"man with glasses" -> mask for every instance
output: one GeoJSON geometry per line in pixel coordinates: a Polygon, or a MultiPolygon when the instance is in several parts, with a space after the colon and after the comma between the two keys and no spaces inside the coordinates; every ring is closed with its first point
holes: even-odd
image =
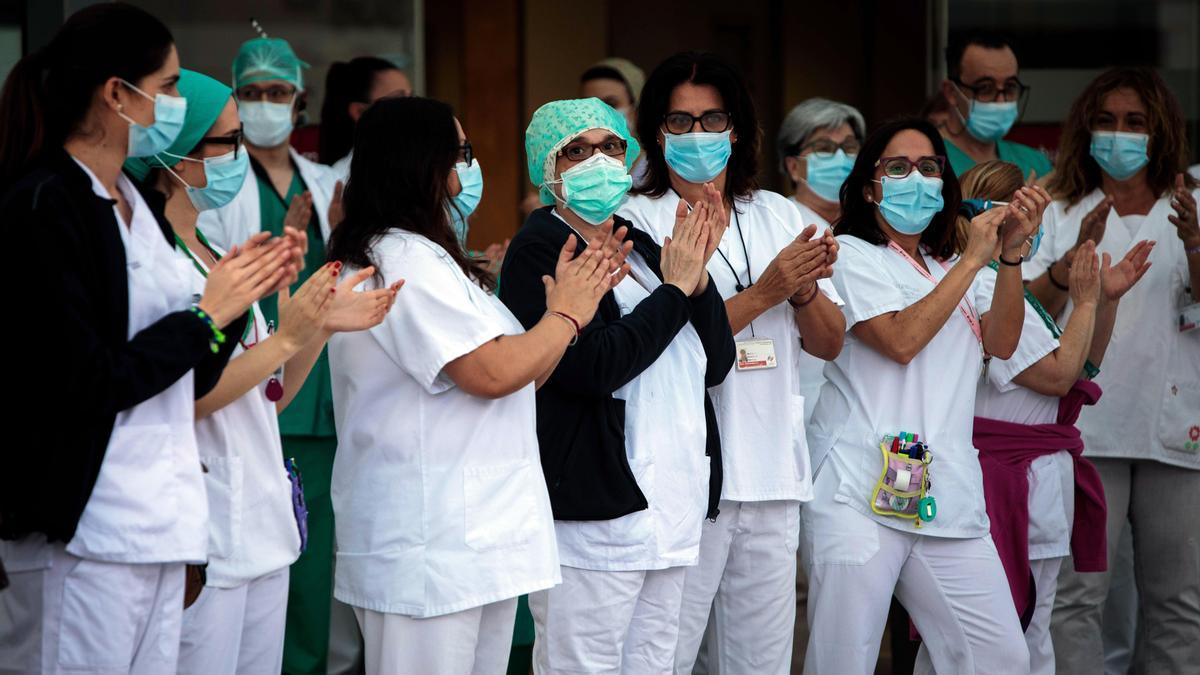
{"type": "MultiPolygon", "coordinates": [[[[338,176],[331,168],[306,159],[290,146],[290,135],[304,106],[305,94],[302,70],[307,68],[284,39],[260,37],[243,43],[233,63],[233,84],[252,169],[236,198],[223,208],[203,212],[197,225],[213,243],[225,249],[263,230],[279,236],[286,226],[308,234],[305,264],[293,291],[325,263],[325,246],[331,230],[328,214],[338,176]]],[[[293,458],[303,477],[304,494],[308,509],[308,548],[291,568],[283,672],[288,673],[326,673],[330,636],[332,585],[333,525],[330,484],[336,439],[327,351],[323,351],[306,381],[279,420],[285,458],[293,458]]],[[[278,324],[277,297],[270,296],[259,303],[267,320],[278,324]]],[[[355,630],[353,612],[333,601],[355,630]]]]}
{"type": "Polygon", "coordinates": [[[998,159],[1016,164],[1027,178],[1033,170],[1041,178],[1053,169],[1049,159],[1041,152],[1031,147],[1003,139],[1019,117],[1024,107],[1030,89],[1018,79],[1018,61],[1006,38],[993,33],[977,31],[952,39],[946,49],[947,79],[942,82],[942,93],[950,107],[950,115],[941,131],[947,147],[947,156],[955,174],[960,175],[976,164],[985,161],[998,159]]]}

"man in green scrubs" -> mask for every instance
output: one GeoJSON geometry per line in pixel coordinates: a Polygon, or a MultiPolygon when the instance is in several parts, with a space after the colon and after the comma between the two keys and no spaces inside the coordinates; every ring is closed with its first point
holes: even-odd
{"type": "MultiPolygon", "coordinates": [[[[327,350],[322,352],[305,383],[279,420],[285,457],[294,458],[302,477],[308,512],[308,548],[291,567],[283,669],[285,673],[326,673],[329,641],[334,527],[330,488],[336,441],[327,350]]],[[[243,44],[233,64],[234,85],[259,198],[260,230],[282,235],[285,224],[307,232],[308,247],[304,268],[292,292],[325,263],[326,247],[318,216],[298,162],[304,161],[290,150],[290,136],[304,97],[302,70],[308,66],[299,60],[285,40],[257,38],[243,44]]],[[[263,299],[261,308],[269,321],[278,322],[276,296],[263,299]]]]}
{"type": "Polygon", "coordinates": [[[1018,80],[1018,61],[1008,42],[1001,36],[982,31],[970,33],[952,40],[946,51],[948,78],[942,82],[942,93],[950,107],[950,115],[941,131],[947,147],[948,159],[955,173],[960,176],[977,163],[998,159],[1017,164],[1027,178],[1033,170],[1040,179],[1053,170],[1049,159],[1041,152],[1031,147],[1002,139],[1017,119],[1028,88],[1018,80]]]}

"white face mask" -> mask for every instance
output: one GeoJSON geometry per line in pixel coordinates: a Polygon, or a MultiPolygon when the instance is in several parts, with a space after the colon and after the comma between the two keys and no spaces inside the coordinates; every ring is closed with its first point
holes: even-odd
{"type": "Polygon", "coordinates": [[[293,129],[293,102],[285,103],[274,103],[258,101],[249,101],[240,103],[238,109],[240,119],[243,125],[243,131],[247,140],[253,145],[265,148],[276,147],[287,141],[293,129]]]}

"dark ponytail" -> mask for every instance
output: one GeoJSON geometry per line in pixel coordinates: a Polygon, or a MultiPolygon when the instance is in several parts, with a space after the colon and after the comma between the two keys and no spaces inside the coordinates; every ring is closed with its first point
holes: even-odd
{"type": "Polygon", "coordinates": [[[348,108],[352,102],[369,103],[371,90],[377,73],[389,70],[400,70],[394,63],[377,57],[366,56],[354,58],[348,62],[336,62],[331,65],[326,76],[324,101],[322,107],[319,140],[319,162],[326,164],[332,164],[347,155],[353,147],[355,122],[350,116],[348,108]]]}
{"type": "Polygon", "coordinates": [[[48,152],[61,148],[71,135],[78,132],[91,107],[96,90],[112,77],[119,77],[135,84],[162,67],[174,42],[171,33],[161,21],[143,10],[124,3],[99,3],[76,12],[62,25],[49,44],[42,49],[23,58],[7,76],[0,98],[0,190],[5,189],[30,169],[48,152]]]}

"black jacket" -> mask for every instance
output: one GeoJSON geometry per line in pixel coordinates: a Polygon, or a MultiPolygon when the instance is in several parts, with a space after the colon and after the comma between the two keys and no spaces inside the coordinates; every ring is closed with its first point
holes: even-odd
{"type": "MultiPolygon", "coordinates": [[[[568,348],[552,375],[537,394],[537,428],[542,463],[556,520],[611,520],[649,506],[632,473],[625,448],[625,403],[611,395],[655,362],[685,324],[691,322],[702,341],[707,359],[705,387],[715,386],[724,380],[735,360],[735,346],[721,295],[711,281],[705,293],[690,299],[677,288],[664,283],[623,318],[612,291],[603,296],[594,319],[584,328],[577,344],[568,348]]],[[[540,321],[546,311],[543,275],[553,275],[560,250],[571,231],[547,208],[534,211],[508,247],[501,274],[500,298],[527,329],[540,321]]],[[[706,451],[711,467],[707,517],[716,518],[722,473],[719,436],[713,407],[706,391],[705,412],[707,431],[706,451]]],[[[660,247],[646,234],[619,217],[616,226],[626,225],[635,249],[660,278],[660,247]]],[[[587,248],[581,241],[578,252],[587,248]]]]}
{"type": "MultiPolygon", "coordinates": [[[[0,483],[0,537],[13,540],[38,531],[52,541],[70,541],[94,487],[117,413],[158,395],[190,370],[195,370],[195,394],[197,398],[214,388],[237,340],[229,339],[217,354],[210,349],[211,331],[202,320],[186,310],[168,314],[128,339],[128,284],[125,253],[112,201],[95,195],[89,176],[64,152],[58,151],[6,191],[0,202],[1,235],[9,253],[9,300],[6,325],[10,326],[7,418],[0,483]]],[[[174,247],[174,234],[163,216],[164,196],[152,190],[141,191],[156,218],[166,243],[174,247]]],[[[225,328],[227,335],[241,335],[246,315],[225,328]]]]}

